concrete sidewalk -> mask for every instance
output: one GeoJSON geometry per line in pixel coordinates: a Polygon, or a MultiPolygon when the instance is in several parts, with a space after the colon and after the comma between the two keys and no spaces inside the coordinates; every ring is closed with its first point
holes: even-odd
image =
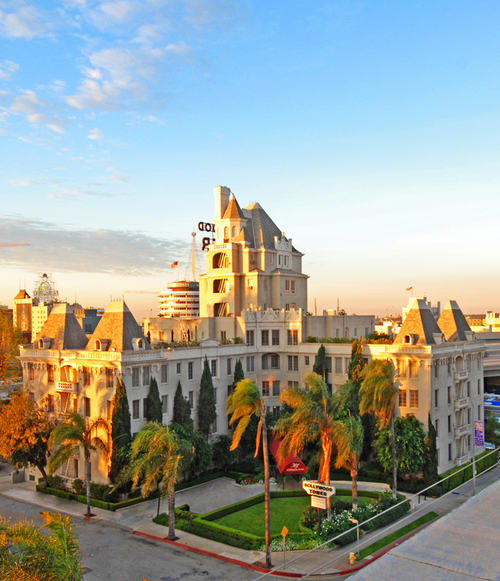
{"type": "MultiPolygon", "coordinates": [[[[232,479],[222,478],[176,493],[176,507],[187,503],[192,511],[203,514],[210,511],[259,494],[265,489],[263,485],[237,485],[232,479]]],[[[357,543],[340,548],[311,551],[287,551],[285,557],[287,565],[283,570],[283,553],[273,553],[273,565],[289,575],[300,576],[309,574],[314,571],[323,576],[357,568],[361,564],[350,565],[348,561],[349,552],[357,550],[357,543]]],[[[114,512],[92,507],[93,520],[101,520],[130,531],[165,540],[168,532],[166,527],[153,523],[152,518],[157,514],[157,500],[152,500],[114,512]]],[[[439,499],[420,500],[414,499],[411,511],[402,519],[382,530],[371,531],[363,535],[360,543],[361,549],[433,510],[441,516],[463,504],[472,494],[472,482],[463,486],[460,490],[439,499]]],[[[33,483],[12,484],[3,477],[0,481],[0,494],[18,500],[38,506],[42,509],[67,514],[75,518],[84,518],[86,506],[76,502],[37,492],[33,483]]],[[[177,540],[174,544],[197,551],[210,554],[215,557],[239,562],[243,565],[261,567],[265,556],[263,552],[243,550],[176,530],[177,540]]],[[[500,468],[496,468],[487,475],[478,478],[477,492],[499,478],[500,468]]],[[[385,491],[388,487],[383,484],[359,482],[359,490],[385,491]]],[[[338,488],[349,488],[350,482],[340,481],[331,483],[338,488]]],[[[160,508],[160,512],[167,512],[166,500],[160,508]]]]}

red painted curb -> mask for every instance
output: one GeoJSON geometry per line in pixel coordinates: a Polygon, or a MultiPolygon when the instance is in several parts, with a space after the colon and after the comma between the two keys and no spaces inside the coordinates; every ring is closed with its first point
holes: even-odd
{"type": "Polygon", "coordinates": [[[267,573],[278,576],[292,578],[301,578],[303,575],[299,573],[286,572],[282,571],[271,571],[265,568],[250,564],[234,559],[213,553],[204,550],[189,546],[173,541],[155,536],[150,534],[137,531],[133,531],[134,534],[165,543],[197,553],[215,558],[238,565],[242,567],[256,571],[256,572],[267,573]]]}

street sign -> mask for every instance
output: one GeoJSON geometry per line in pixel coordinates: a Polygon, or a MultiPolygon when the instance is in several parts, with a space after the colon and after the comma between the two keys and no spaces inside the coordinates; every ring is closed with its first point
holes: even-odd
{"type": "Polygon", "coordinates": [[[327,499],[324,497],[315,496],[311,496],[311,507],[316,508],[323,509],[323,510],[327,509],[327,499]]]}
{"type": "Polygon", "coordinates": [[[284,540],[288,532],[288,530],[286,526],[283,526],[283,528],[281,532],[281,536],[282,536],[284,540]]]}
{"type": "Polygon", "coordinates": [[[335,495],[335,487],[333,486],[318,483],[317,481],[303,481],[302,484],[303,489],[310,495],[313,496],[328,498],[335,495]]]}

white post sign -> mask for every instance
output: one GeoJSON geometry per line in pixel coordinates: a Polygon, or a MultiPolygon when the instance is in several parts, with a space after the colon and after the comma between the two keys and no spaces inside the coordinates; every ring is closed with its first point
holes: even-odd
{"type": "Polygon", "coordinates": [[[327,500],[325,497],[311,496],[311,507],[326,510],[327,508],[327,500]]]}
{"type": "Polygon", "coordinates": [[[305,491],[310,495],[319,497],[328,498],[335,495],[335,487],[328,485],[319,483],[316,481],[302,481],[302,486],[305,491]]]}

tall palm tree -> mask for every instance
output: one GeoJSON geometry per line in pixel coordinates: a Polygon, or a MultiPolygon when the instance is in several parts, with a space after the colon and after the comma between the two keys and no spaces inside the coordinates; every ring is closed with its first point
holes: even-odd
{"type": "Polygon", "coordinates": [[[298,454],[308,442],[319,440],[321,444],[321,457],[318,478],[319,483],[330,484],[330,468],[334,439],[335,415],[335,398],[329,392],[325,382],[317,373],[310,373],[305,380],[305,389],[291,386],[285,389],[281,394],[280,401],[285,403],[294,410],[291,414],[279,419],[275,429],[278,435],[283,438],[278,451],[278,457],[283,460],[290,454],[298,454]]]}
{"type": "Polygon", "coordinates": [[[378,359],[371,362],[364,370],[363,374],[364,378],[360,390],[360,414],[372,412],[379,421],[379,429],[381,430],[390,424],[391,432],[392,456],[393,464],[393,499],[397,496],[397,480],[396,448],[394,426],[394,411],[397,399],[398,389],[394,384],[394,368],[390,361],[386,359],[378,359]]]}
{"type": "Polygon", "coordinates": [[[251,379],[243,379],[237,383],[235,388],[226,399],[227,415],[230,415],[230,424],[237,422],[237,425],[234,431],[230,451],[234,450],[238,445],[242,436],[254,415],[259,418],[256,441],[255,457],[257,457],[262,433],[265,479],[265,533],[266,555],[266,567],[271,568],[270,501],[269,478],[269,456],[267,438],[267,428],[265,418],[267,412],[267,408],[258,388],[251,379]]]}
{"type": "Polygon", "coordinates": [[[333,432],[333,436],[337,452],[335,463],[336,468],[344,467],[349,470],[352,480],[352,500],[353,508],[357,509],[357,479],[359,462],[363,446],[363,426],[360,418],[355,416],[349,416],[343,420],[335,422],[333,432]]]}
{"type": "Polygon", "coordinates": [[[49,529],[50,535],[43,534],[32,522],[23,521],[13,524],[0,517],[0,579],[13,579],[20,581],[81,581],[83,577],[81,562],[81,551],[69,517],[42,511],[41,516],[44,522],[43,528],[49,529]]]}
{"type": "Polygon", "coordinates": [[[50,457],[48,465],[50,475],[65,462],[78,453],[81,446],[85,462],[85,473],[87,504],[87,517],[91,518],[90,501],[91,461],[91,453],[100,450],[106,450],[109,431],[108,422],[102,418],[89,419],[83,417],[75,412],[66,416],[63,422],[54,428],[49,439],[49,447],[55,446],[56,448],[50,457]],[[104,431],[105,437],[101,437],[104,431]]]}
{"type": "Polygon", "coordinates": [[[141,483],[141,495],[146,498],[156,487],[161,485],[160,497],[168,495],[169,501],[169,527],[168,540],[175,540],[175,490],[174,486],[193,452],[192,446],[184,440],[180,439],[174,431],[167,426],[163,426],[155,422],[148,422],[137,434],[132,444],[132,450],[131,463],[120,477],[119,482],[124,479],[132,478],[132,491],[141,483]]]}

